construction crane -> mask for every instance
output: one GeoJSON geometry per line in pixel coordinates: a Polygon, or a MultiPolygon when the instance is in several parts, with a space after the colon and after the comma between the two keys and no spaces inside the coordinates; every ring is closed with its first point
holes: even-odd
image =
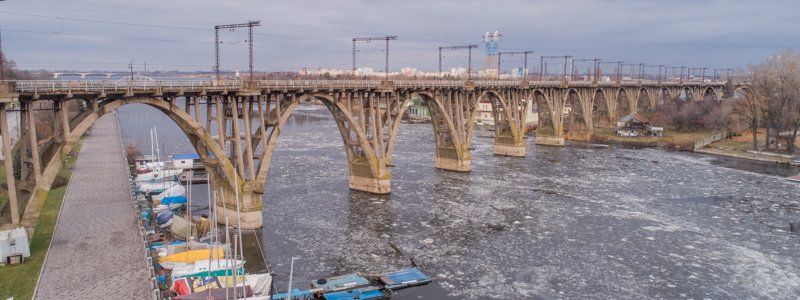
{"type": "Polygon", "coordinates": [[[472,49],[478,48],[478,45],[472,44],[471,45],[455,46],[442,46],[438,47],[439,57],[439,61],[438,70],[440,75],[442,72],[442,57],[443,59],[442,52],[444,50],[453,50],[468,49],[468,67],[467,74],[468,80],[471,79],[472,67],[472,60],[471,62],[472,54],[472,49]]]}
{"type": "Polygon", "coordinates": [[[501,56],[504,54],[511,55],[515,55],[520,54],[524,55],[524,63],[523,78],[527,77],[528,69],[528,55],[533,53],[535,52],[529,50],[527,51],[505,52],[498,52],[498,77],[501,72],[501,56]]]}
{"type": "Polygon", "coordinates": [[[253,78],[253,27],[257,26],[261,26],[260,20],[250,21],[246,23],[235,24],[217,25],[214,27],[215,31],[215,76],[216,80],[220,80],[220,44],[219,29],[228,29],[232,31],[238,28],[248,28],[248,32],[249,36],[248,38],[249,50],[249,77],[252,82],[253,78]]]}
{"type": "Polygon", "coordinates": [[[385,40],[385,70],[384,68],[385,76],[385,80],[389,81],[388,80],[389,56],[389,40],[397,40],[397,35],[389,35],[381,37],[374,37],[352,38],[352,63],[353,73],[355,76],[357,71],[356,56],[357,50],[356,46],[356,42],[361,41],[369,43],[369,42],[379,40],[385,40]]]}

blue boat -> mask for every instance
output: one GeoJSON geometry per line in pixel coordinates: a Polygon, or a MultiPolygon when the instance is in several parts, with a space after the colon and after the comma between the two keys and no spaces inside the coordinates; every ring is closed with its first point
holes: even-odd
{"type": "Polygon", "coordinates": [[[289,299],[287,293],[277,293],[272,295],[271,299],[276,300],[302,300],[310,298],[313,296],[322,297],[327,300],[353,300],[386,299],[389,292],[415,286],[424,285],[429,283],[433,280],[423,273],[417,268],[410,268],[408,269],[383,273],[379,275],[368,275],[364,276],[357,274],[350,274],[319,279],[312,282],[312,288],[307,290],[292,289],[291,299],[289,299]]]}
{"type": "Polygon", "coordinates": [[[323,295],[324,299],[329,300],[361,300],[380,299],[384,299],[385,297],[384,293],[380,289],[379,287],[369,287],[365,288],[359,288],[350,290],[327,293],[323,295]]]}
{"type": "MultiPolygon", "coordinates": [[[[291,300],[304,300],[309,298],[314,295],[314,294],[315,293],[310,290],[300,290],[296,288],[292,288],[292,293],[291,300]]],[[[286,293],[276,293],[271,295],[271,299],[274,300],[288,300],[288,294],[286,293]]]]}
{"type": "Polygon", "coordinates": [[[154,242],[149,245],[149,249],[152,250],[156,250],[157,248],[164,247],[168,245],[182,245],[187,243],[185,241],[175,240],[176,241],[171,241],[165,244],[166,243],[160,242],[154,242]]]}
{"type": "Polygon", "coordinates": [[[368,286],[370,282],[367,278],[360,276],[356,274],[349,274],[345,275],[331,277],[319,279],[311,283],[315,288],[319,288],[327,292],[332,291],[337,291],[350,289],[364,286],[368,286]]]}
{"type": "Polygon", "coordinates": [[[183,204],[187,203],[187,199],[185,195],[182,195],[178,196],[174,196],[166,197],[162,198],[161,203],[162,204],[166,205],[175,204],[183,204]]]}
{"type": "Polygon", "coordinates": [[[393,291],[415,286],[424,285],[431,282],[431,278],[423,273],[417,268],[411,268],[392,272],[382,273],[379,278],[386,288],[393,291]]]}

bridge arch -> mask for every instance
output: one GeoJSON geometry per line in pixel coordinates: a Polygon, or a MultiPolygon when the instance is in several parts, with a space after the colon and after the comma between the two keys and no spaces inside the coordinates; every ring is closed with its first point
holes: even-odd
{"type": "Polygon", "coordinates": [[[647,88],[642,87],[637,89],[638,91],[636,97],[636,103],[637,111],[642,113],[651,112],[654,108],[654,104],[655,102],[654,97],[647,88]]]}
{"type": "Polygon", "coordinates": [[[747,95],[752,93],[751,87],[744,85],[736,87],[733,90],[733,97],[746,97],[747,95]]]}
{"type": "Polygon", "coordinates": [[[676,97],[670,89],[666,87],[659,88],[660,92],[660,97],[657,99],[656,104],[657,107],[663,106],[666,102],[671,102],[676,97]]]}
{"type": "MultiPolygon", "coordinates": [[[[633,101],[630,94],[628,89],[624,88],[619,88],[616,92],[615,99],[616,107],[616,111],[615,116],[620,117],[631,113],[634,106],[633,101]]],[[[614,122],[617,120],[611,120],[614,122]]]]}
{"type": "Polygon", "coordinates": [[[722,97],[722,96],[719,91],[711,86],[707,86],[702,90],[701,95],[702,95],[701,100],[713,99],[713,100],[717,101],[721,101],[722,97]]]}
{"type": "Polygon", "coordinates": [[[362,110],[353,110],[345,106],[344,102],[336,100],[346,96],[339,93],[333,93],[311,92],[313,93],[292,94],[287,97],[275,99],[276,103],[275,109],[271,111],[269,118],[273,128],[255,146],[263,149],[263,153],[259,160],[258,172],[256,173],[255,180],[262,188],[266,182],[271,162],[271,158],[277,145],[283,127],[299,104],[316,100],[321,101],[332,115],[342,137],[348,163],[349,184],[351,189],[364,190],[380,194],[388,194],[390,189],[388,162],[382,151],[377,151],[372,143],[378,139],[379,132],[373,132],[370,127],[362,127],[353,112],[362,110]]]}
{"type": "Polygon", "coordinates": [[[586,141],[590,140],[593,129],[593,115],[594,101],[593,97],[595,94],[595,90],[581,89],[580,91],[574,88],[571,88],[567,90],[563,100],[563,126],[565,133],[567,139],[586,141]]]}
{"type": "Polygon", "coordinates": [[[613,110],[609,103],[609,98],[605,90],[598,88],[593,91],[592,100],[592,121],[594,125],[599,126],[610,126],[614,117],[612,114],[613,110]]]}
{"type": "MultiPolygon", "coordinates": [[[[244,179],[239,177],[227,156],[199,123],[187,113],[174,104],[172,100],[165,100],[152,97],[129,97],[127,98],[108,98],[93,100],[92,103],[97,103],[95,109],[89,109],[79,114],[71,125],[66,140],[65,147],[71,147],[100,118],[122,106],[130,104],[143,104],[157,109],[169,117],[186,135],[203,162],[205,168],[212,182],[219,182],[217,189],[221,188],[225,194],[223,199],[229,208],[235,207],[236,201],[235,195],[237,191],[240,196],[241,226],[246,227],[261,227],[261,190],[248,185],[244,179]]],[[[52,158],[44,170],[58,169],[60,161],[52,158]]],[[[224,214],[233,214],[235,210],[226,211],[221,207],[217,208],[224,214]]],[[[49,187],[53,180],[49,180],[44,183],[49,187]]]]}
{"type": "Polygon", "coordinates": [[[684,86],[680,88],[677,99],[681,100],[684,102],[696,101],[698,99],[697,98],[693,90],[688,86],[684,86]]]}
{"type": "MultiPolygon", "coordinates": [[[[387,152],[387,159],[392,161],[396,138],[401,124],[400,120],[407,110],[413,103],[413,99],[419,99],[427,107],[431,117],[431,123],[434,134],[435,144],[435,168],[461,172],[471,171],[471,154],[469,150],[474,122],[469,122],[467,126],[458,127],[455,119],[451,116],[443,102],[444,98],[450,99],[461,97],[458,101],[471,102],[470,108],[462,112],[468,120],[474,121],[477,116],[477,98],[472,95],[453,95],[453,91],[441,90],[440,91],[414,91],[399,96],[402,101],[398,110],[396,122],[390,128],[387,152]]],[[[457,109],[464,109],[460,105],[457,109]]]]}
{"type": "MultiPolygon", "coordinates": [[[[514,89],[488,89],[482,90],[479,94],[478,99],[489,99],[492,107],[492,113],[495,125],[494,146],[494,154],[519,157],[524,157],[526,152],[526,144],[524,138],[524,126],[529,103],[526,99],[528,92],[514,89]]],[[[474,119],[470,119],[469,122],[474,124],[474,119]]]]}

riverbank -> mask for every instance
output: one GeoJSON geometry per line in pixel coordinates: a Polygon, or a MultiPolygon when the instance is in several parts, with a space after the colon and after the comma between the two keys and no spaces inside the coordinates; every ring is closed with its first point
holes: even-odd
{"type": "Polygon", "coordinates": [[[701,153],[756,161],[790,165],[796,165],[792,158],[775,155],[771,155],[759,153],[755,153],[748,151],[752,146],[750,139],[752,137],[742,136],[715,141],[700,149],[695,149],[696,142],[704,140],[715,133],[708,131],[686,132],[681,132],[666,130],[663,137],[627,137],[617,136],[611,128],[604,129],[597,129],[593,135],[591,141],[597,143],[624,145],[632,147],[645,147],[684,151],[691,151],[701,153]]]}
{"type": "Polygon", "coordinates": [[[596,143],[617,144],[634,147],[642,147],[659,148],[684,151],[693,151],[696,142],[701,140],[714,133],[706,130],[693,132],[680,132],[672,130],[665,130],[663,137],[625,137],[616,135],[613,128],[599,128],[592,134],[591,141],[596,143]]]}
{"type": "MultiPolygon", "coordinates": [[[[41,209],[30,242],[31,255],[24,264],[0,267],[0,299],[12,298],[17,299],[31,299],[43,264],[47,253],[67,188],[67,185],[49,190],[41,209]]],[[[81,145],[79,141],[66,161],[66,168],[59,171],[59,175],[71,180],[72,174],[72,169],[78,157],[74,154],[80,151],[81,145]]]]}
{"type": "MultiPolygon", "coordinates": [[[[697,150],[696,152],[722,156],[753,160],[755,161],[768,162],[780,164],[796,165],[790,155],[770,155],[766,153],[760,153],[747,150],[752,149],[752,135],[743,136],[720,140],[710,144],[702,149],[697,150]]],[[[764,139],[762,137],[759,141],[763,144],[764,139]]]]}

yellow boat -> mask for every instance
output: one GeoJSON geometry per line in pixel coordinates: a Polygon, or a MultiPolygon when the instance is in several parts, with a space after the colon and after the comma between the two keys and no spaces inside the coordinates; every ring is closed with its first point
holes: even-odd
{"type": "Polygon", "coordinates": [[[212,248],[206,249],[190,250],[173,254],[160,258],[160,262],[166,269],[168,265],[169,266],[173,266],[176,264],[184,264],[193,263],[200,260],[217,259],[224,258],[224,249],[220,246],[212,248]]]}

